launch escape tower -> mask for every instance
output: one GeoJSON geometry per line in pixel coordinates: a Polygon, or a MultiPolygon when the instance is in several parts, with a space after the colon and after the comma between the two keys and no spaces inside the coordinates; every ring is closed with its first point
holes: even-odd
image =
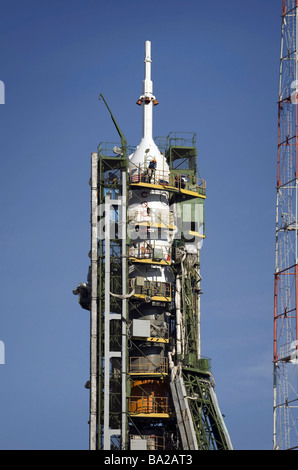
{"type": "Polygon", "coordinates": [[[298,2],[294,0],[283,0],[282,9],[282,21],[278,108],[278,151],[277,174],[276,225],[276,240],[274,286],[274,340],[273,363],[274,381],[273,388],[274,392],[273,417],[273,448],[282,450],[298,448],[298,370],[297,365],[298,357],[297,353],[298,345],[298,252],[297,248],[298,238],[298,134],[297,130],[298,76],[298,2]]]}
{"type": "Polygon", "coordinates": [[[204,220],[205,182],[198,177],[196,139],[195,133],[171,133],[165,138],[153,139],[152,134],[153,107],[158,104],[153,92],[151,77],[151,42],[145,41],[145,78],[143,82],[143,93],[136,103],[143,109],[143,136],[137,148],[130,149],[114,117],[102,95],[101,96],[111,116],[121,140],[118,144],[100,144],[97,152],[91,154],[91,260],[87,283],[81,283],[73,292],[79,295],[79,304],[90,313],[90,380],[86,385],[90,392],[90,416],[89,425],[90,449],[95,450],[181,450],[231,449],[232,445],[217,402],[209,360],[201,355],[200,326],[200,297],[201,293],[200,250],[204,236],[204,220]]]}

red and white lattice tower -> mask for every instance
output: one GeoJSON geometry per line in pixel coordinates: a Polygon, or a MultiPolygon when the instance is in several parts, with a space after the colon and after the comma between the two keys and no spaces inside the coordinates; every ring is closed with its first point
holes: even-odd
{"type": "Polygon", "coordinates": [[[291,449],[298,448],[298,281],[298,253],[297,249],[298,235],[298,134],[297,130],[298,118],[298,0],[283,0],[282,11],[281,50],[278,107],[278,147],[277,180],[276,233],[276,243],[274,297],[274,355],[273,360],[274,370],[273,442],[274,449],[291,449]]]}

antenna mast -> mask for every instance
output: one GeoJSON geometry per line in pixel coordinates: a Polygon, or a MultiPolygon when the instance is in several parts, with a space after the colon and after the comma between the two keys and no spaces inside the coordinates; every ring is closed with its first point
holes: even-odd
{"type": "Polygon", "coordinates": [[[297,248],[298,226],[298,167],[297,163],[298,151],[297,115],[298,91],[298,0],[283,0],[282,11],[281,46],[278,110],[278,148],[276,216],[276,246],[274,284],[274,338],[273,357],[274,371],[273,402],[273,448],[277,450],[293,449],[298,447],[298,315],[298,253],[297,248]]]}

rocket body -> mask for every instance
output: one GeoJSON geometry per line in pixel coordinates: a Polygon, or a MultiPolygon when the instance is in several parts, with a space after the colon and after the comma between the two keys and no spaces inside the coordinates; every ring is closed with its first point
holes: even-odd
{"type": "Polygon", "coordinates": [[[153,109],[155,98],[153,94],[153,86],[151,78],[151,42],[145,41],[145,77],[143,83],[143,94],[140,98],[143,111],[143,136],[134,153],[129,156],[129,172],[131,181],[143,185],[140,189],[136,188],[129,192],[128,211],[128,222],[130,226],[130,234],[131,242],[128,255],[140,262],[133,270],[131,276],[142,277],[148,281],[161,282],[172,282],[172,276],[169,267],[171,263],[171,234],[174,224],[174,215],[170,208],[170,201],[169,192],[155,189],[160,182],[169,181],[169,167],[165,157],[158,148],[153,139],[153,109]],[[142,261],[149,261],[145,263],[142,265],[142,261]]]}
{"type": "Polygon", "coordinates": [[[91,262],[88,283],[82,283],[73,291],[83,308],[90,311],[90,449],[145,450],[231,448],[230,442],[214,396],[209,363],[200,356],[200,251],[204,234],[205,181],[198,179],[195,134],[190,138],[180,133],[170,133],[167,137],[167,148],[163,154],[153,140],[153,108],[158,103],[154,95],[151,77],[151,42],[146,40],[145,49],[143,91],[137,102],[142,108],[142,137],[134,152],[127,157],[126,142],[112,114],[113,121],[121,138],[121,149],[114,147],[112,157],[104,145],[91,159],[91,262]],[[216,438],[210,438],[210,421],[216,438]]]}

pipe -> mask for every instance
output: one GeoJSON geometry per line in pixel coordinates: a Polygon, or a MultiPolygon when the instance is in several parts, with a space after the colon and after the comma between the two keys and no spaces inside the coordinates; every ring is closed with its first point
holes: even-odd
{"type": "Polygon", "coordinates": [[[181,282],[179,277],[177,277],[176,280],[175,304],[176,310],[176,326],[177,346],[177,354],[179,357],[182,353],[181,336],[181,282]]]}
{"type": "Polygon", "coordinates": [[[98,333],[97,326],[97,319],[98,277],[98,252],[97,241],[98,237],[97,228],[97,217],[98,197],[97,193],[98,189],[98,153],[92,153],[91,156],[91,297],[90,320],[90,410],[89,443],[90,450],[96,450],[97,432],[97,352],[98,333]]]}
{"type": "Polygon", "coordinates": [[[122,291],[123,295],[122,300],[122,317],[124,321],[122,321],[122,385],[121,383],[122,391],[122,422],[121,426],[122,442],[122,448],[126,449],[127,429],[127,403],[126,396],[127,378],[126,374],[127,362],[127,332],[126,328],[127,318],[127,302],[125,293],[127,288],[126,282],[127,274],[126,247],[126,234],[127,212],[127,175],[126,171],[122,171],[122,220],[122,291]]]}

